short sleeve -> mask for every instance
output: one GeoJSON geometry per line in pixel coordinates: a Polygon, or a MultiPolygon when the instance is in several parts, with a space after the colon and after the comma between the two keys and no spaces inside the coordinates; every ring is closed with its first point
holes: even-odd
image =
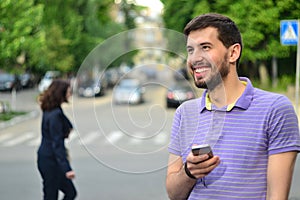
{"type": "Polygon", "coordinates": [[[171,131],[170,141],[168,149],[170,153],[180,156],[181,156],[180,147],[180,131],[181,115],[180,108],[178,108],[175,113],[173,120],[171,131]]]}
{"type": "Polygon", "coordinates": [[[286,152],[291,151],[300,151],[300,139],[299,132],[298,119],[293,107],[293,106],[287,97],[283,96],[279,96],[274,103],[270,109],[270,113],[268,126],[269,150],[269,155],[286,152]]]}

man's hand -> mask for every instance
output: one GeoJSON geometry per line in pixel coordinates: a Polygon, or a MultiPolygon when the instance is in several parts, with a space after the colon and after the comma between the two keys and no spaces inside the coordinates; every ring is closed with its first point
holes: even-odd
{"type": "Polygon", "coordinates": [[[208,174],[220,164],[220,158],[217,156],[213,156],[211,159],[207,154],[203,155],[199,155],[195,156],[190,152],[186,159],[187,164],[187,168],[194,177],[198,179],[201,178],[202,178],[208,174]]]}

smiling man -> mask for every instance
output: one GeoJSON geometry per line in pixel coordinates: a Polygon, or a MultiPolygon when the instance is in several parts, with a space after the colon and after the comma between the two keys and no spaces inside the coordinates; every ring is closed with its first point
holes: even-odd
{"type": "Polygon", "coordinates": [[[166,182],[166,186],[169,198],[173,200],[186,199],[231,199],[262,199],[283,200],[288,198],[296,157],[300,149],[300,142],[298,120],[291,103],[285,96],[261,90],[252,86],[251,81],[247,78],[238,76],[237,69],[242,50],[242,41],[240,33],[234,22],[228,17],[217,14],[204,14],[195,18],[188,23],[184,30],[187,40],[187,67],[192,76],[197,87],[206,89],[201,98],[185,102],[177,109],[174,118],[169,149],[170,154],[166,182]],[[200,155],[194,155],[191,151],[192,146],[207,143],[211,146],[214,156],[210,157],[206,154],[200,155]]]}

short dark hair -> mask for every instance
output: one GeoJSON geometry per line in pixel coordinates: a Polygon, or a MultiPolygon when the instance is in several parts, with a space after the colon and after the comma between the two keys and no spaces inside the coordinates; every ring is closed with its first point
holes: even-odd
{"type": "Polygon", "coordinates": [[[70,84],[68,81],[60,79],[54,79],[48,88],[48,89],[41,94],[39,98],[41,109],[44,111],[48,111],[53,109],[57,107],[60,107],[63,102],[68,102],[68,101],[66,97],[67,91],[70,86],[70,84]]]}
{"type": "MultiPolygon", "coordinates": [[[[220,14],[214,13],[209,13],[201,15],[200,15],[191,20],[185,27],[184,29],[184,33],[186,37],[190,34],[191,31],[202,29],[209,27],[213,27],[217,29],[218,33],[218,38],[223,44],[226,48],[228,48],[232,45],[237,43],[240,44],[241,48],[241,55],[242,53],[242,38],[239,30],[235,23],[230,18],[220,14]]],[[[237,66],[239,61],[240,57],[237,61],[237,66]]]]}

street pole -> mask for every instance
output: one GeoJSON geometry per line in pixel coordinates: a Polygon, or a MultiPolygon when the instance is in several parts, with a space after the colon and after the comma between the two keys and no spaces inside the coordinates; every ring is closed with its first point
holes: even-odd
{"type": "Polygon", "coordinates": [[[299,36],[300,30],[299,31],[300,27],[300,21],[298,18],[298,36],[297,47],[296,68],[296,78],[295,95],[295,106],[297,116],[299,113],[299,108],[298,110],[299,104],[298,106],[299,102],[299,81],[300,65],[300,38],[299,40],[300,34],[299,36]]]}

